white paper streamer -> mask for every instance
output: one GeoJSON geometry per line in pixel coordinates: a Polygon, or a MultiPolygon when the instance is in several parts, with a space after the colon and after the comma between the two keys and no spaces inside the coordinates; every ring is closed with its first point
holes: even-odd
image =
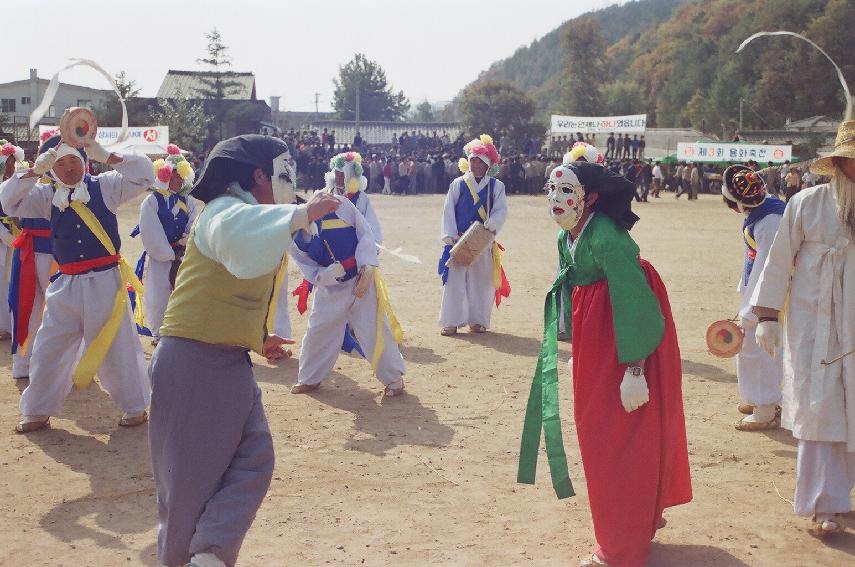
{"type": "Polygon", "coordinates": [[[64,71],[77,66],[87,66],[98,72],[106,78],[119,98],[122,110],[121,132],[113,145],[120,143],[126,140],[128,136],[128,116],[125,102],[113,78],[107,71],[94,61],[87,59],[71,59],[72,62],[59,70],[53,75],[43,97],[42,101],[37,108],[34,109],[30,116],[29,126],[32,130],[46,114],[55,97],[59,87],[59,75],[64,71]]]}
{"type": "Polygon", "coordinates": [[[378,248],[404,261],[417,264],[422,264],[422,262],[417,256],[401,253],[401,246],[393,250],[387,248],[377,243],[378,248]]]}
{"type": "Polygon", "coordinates": [[[852,98],[845,78],[841,70],[831,57],[820,47],[815,43],[804,36],[794,32],[786,31],[764,32],[755,33],[742,42],[735,52],[738,53],[752,41],[758,37],[767,36],[789,35],[800,39],[808,43],[822,53],[834,67],[837,72],[838,78],[846,96],[846,108],[844,117],[844,121],[850,120],[852,116],[852,98]]]}

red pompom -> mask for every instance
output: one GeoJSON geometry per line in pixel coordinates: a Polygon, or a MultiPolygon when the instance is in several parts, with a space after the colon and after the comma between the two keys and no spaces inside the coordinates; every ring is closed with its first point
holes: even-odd
{"type": "Polygon", "coordinates": [[[55,135],[59,135],[59,130],[57,129],[50,129],[52,130],[47,130],[43,132],[40,136],[40,143],[44,143],[47,140],[55,135]]]}
{"type": "Polygon", "coordinates": [[[555,172],[555,176],[556,178],[560,178],[563,174],[563,172],[559,170],[555,172]]]}
{"type": "Polygon", "coordinates": [[[14,155],[15,151],[15,146],[14,146],[10,143],[5,143],[0,150],[0,154],[7,157],[11,155],[14,155]]]}
{"type": "Polygon", "coordinates": [[[157,172],[158,180],[164,183],[168,182],[170,180],[172,173],[172,169],[168,166],[162,166],[157,172]]]}
{"type": "Polygon", "coordinates": [[[166,146],[167,154],[170,155],[179,155],[181,152],[180,148],[175,144],[170,143],[166,146]]]}

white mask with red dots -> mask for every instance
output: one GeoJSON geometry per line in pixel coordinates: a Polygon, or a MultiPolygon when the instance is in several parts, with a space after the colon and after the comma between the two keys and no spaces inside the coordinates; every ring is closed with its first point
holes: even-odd
{"type": "Polygon", "coordinates": [[[562,165],[557,167],[551,172],[550,177],[546,184],[546,188],[548,192],[549,210],[550,215],[557,224],[566,230],[571,230],[577,225],[584,211],[584,201],[585,195],[584,188],[573,170],[562,165]]]}

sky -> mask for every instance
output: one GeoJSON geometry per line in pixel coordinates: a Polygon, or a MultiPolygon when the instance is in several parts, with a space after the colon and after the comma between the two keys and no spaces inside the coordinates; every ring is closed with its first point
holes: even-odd
{"type": "MultiPolygon", "coordinates": [[[[5,21],[0,37],[8,55],[0,66],[0,83],[29,78],[29,68],[37,68],[41,78],[48,78],[72,58],[92,58],[113,74],[123,69],[141,90],[140,96],[155,96],[167,69],[194,70],[203,68],[195,60],[206,55],[204,33],[217,27],[230,51],[234,71],[254,71],[258,98],[281,97],[280,110],[314,111],[317,91],[320,111],[330,110],[337,70],[360,51],[381,65],[395,90],[403,90],[413,106],[426,99],[438,105],[448,101],[491,64],[582,13],[621,2],[614,0],[494,0],[490,2],[365,0],[359,3],[336,0],[291,1],[233,0],[169,0],[165,2],[130,0],[21,0],[16,5],[17,18],[5,21]],[[49,30],[60,40],[48,43],[49,30]]],[[[106,89],[106,80],[92,70],[76,68],[61,74],[61,81],[106,89]]]]}

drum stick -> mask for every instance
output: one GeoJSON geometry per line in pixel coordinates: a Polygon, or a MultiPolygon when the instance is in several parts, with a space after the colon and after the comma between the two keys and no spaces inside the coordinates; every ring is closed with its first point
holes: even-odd
{"type": "MultiPolygon", "coordinates": [[[[322,241],[330,257],[333,262],[338,262],[330,246],[326,240],[322,238],[322,241]]],[[[336,280],[340,282],[343,281],[343,278],[336,278],[336,280]]]]}
{"type": "Polygon", "coordinates": [[[855,353],[855,349],[852,350],[838,356],[829,361],[824,360],[824,358],[821,362],[821,365],[826,366],[830,365],[842,359],[847,356],[852,354],[855,353]]]}

